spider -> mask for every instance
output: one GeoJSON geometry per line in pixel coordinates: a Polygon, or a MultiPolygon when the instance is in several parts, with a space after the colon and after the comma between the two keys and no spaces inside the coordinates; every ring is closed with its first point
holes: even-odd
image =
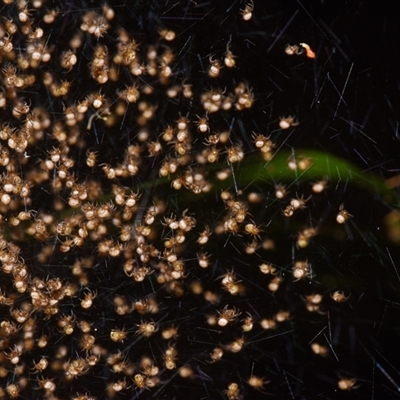
{"type": "Polygon", "coordinates": [[[229,306],[225,306],[223,310],[220,313],[219,311],[218,325],[222,327],[226,326],[229,322],[234,320],[242,313],[234,307],[231,309],[227,307],[229,306]]]}
{"type": "Polygon", "coordinates": [[[349,299],[350,295],[346,296],[344,292],[340,290],[331,293],[331,297],[334,301],[339,303],[344,302],[345,302],[349,299]]]}
{"type": "Polygon", "coordinates": [[[254,9],[254,4],[253,0],[250,0],[250,2],[246,4],[244,9],[242,10],[241,11],[242,19],[245,21],[249,21],[252,17],[254,9]]]}
{"type": "Polygon", "coordinates": [[[286,129],[299,125],[299,123],[296,117],[294,116],[289,115],[289,116],[280,118],[279,125],[281,129],[286,129]]]}

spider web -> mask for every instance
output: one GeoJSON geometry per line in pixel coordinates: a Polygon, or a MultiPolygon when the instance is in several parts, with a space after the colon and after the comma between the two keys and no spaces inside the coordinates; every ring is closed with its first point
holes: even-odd
{"type": "MultiPolygon", "coordinates": [[[[399,398],[398,325],[399,309],[398,234],[398,131],[397,24],[391,9],[362,2],[343,5],[328,1],[255,2],[252,20],[244,21],[241,16],[246,2],[144,1],[112,3],[115,15],[102,37],[81,33],[82,46],[76,49],[78,64],[68,72],[59,66],[59,61],[89,10],[101,15],[102,8],[91,2],[49,2],[31,12],[33,26],[43,26],[52,61],[23,71],[37,76],[35,84],[16,93],[33,108],[43,107],[52,123],[43,136],[28,146],[25,154],[15,154],[18,174],[33,181],[32,202],[24,207],[35,211],[34,223],[48,214],[54,216],[45,241],[27,233],[29,223],[14,228],[9,220],[18,211],[3,206],[3,236],[18,245],[29,272],[28,291],[17,294],[11,276],[2,271],[1,289],[14,295],[14,308],[30,302],[34,279],[57,279],[77,285],[76,295],[60,301],[58,314],[47,319],[42,310],[33,309],[36,342],[41,335],[49,336],[49,345],[43,349],[36,346],[21,354],[22,373],[4,359],[6,372],[0,379],[2,387],[28,378],[20,393],[22,398],[74,398],[77,392],[114,399],[228,398],[228,385],[234,381],[241,389],[237,398],[378,398],[399,398]],[[52,147],[60,146],[51,131],[59,121],[72,138],[74,130],[65,128],[65,108],[74,105],[96,92],[107,98],[107,107],[89,110],[77,124],[77,140],[69,143],[68,157],[74,160],[73,171],[77,182],[93,186],[92,203],[103,204],[112,199],[116,184],[141,193],[133,218],[122,222],[107,221],[105,235],[93,236],[64,254],[59,247],[68,235],[59,235],[51,225],[70,220],[81,211],[68,206],[70,191],[64,186],[58,191],[54,189],[57,167],[42,181],[34,179],[52,147]],[[151,47],[157,49],[157,68],[164,66],[159,57],[170,49],[174,55],[171,77],[165,80],[147,71],[137,77],[121,64],[106,84],[98,85],[89,71],[98,45],[107,46],[109,61],[117,54],[117,40],[121,27],[138,43],[138,59],[148,66],[151,47]],[[148,243],[160,251],[146,263],[128,242],[119,257],[99,253],[99,242],[108,239],[118,243],[120,224],[130,224],[134,231],[142,223],[152,205],[159,207],[148,243]],[[82,334],[76,326],[73,335],[65,335],[57,322],[65,314],[91,323],[101,361],[82,375],[68,382],[64,373],[72,359],[86,356],[80,345],[82,334]],[[176,238],[177,232],[165,223],[165,217],[182,220],[186,215],[196,219],[196,228],[186,234],[185,243],[172,247],[186,267],[176,286],[164,282],[163,259],[166,239],[176,238]],[[188,117],[191,142],[177,173],[160,178],[160,166],[177,155],[175,144],[161,139],[166,127],[175,125],[179,117],[188,117]],[[212,91],[228,98],[242,84],[255,97],[251,108],[240,109],[233,100],[231,110],[205,111],[201,96],[212,91]],[[101,166],[116,167],[125,163],[127,146],[137,146],[141,155],[138,174],[107,179],[101,166]],[[155,116],[142,123],[138,104],[129,104],[118,110],[122,90],[136,83],[155,116]],[[140,299],[155,300],[160,310],[144,315],[132,310],[120,316],[114,308],[118,296],[130,304],[140,299]],[[143,357],[148,357],[161,369],[155,388],[138,388],[133,377],[143,373],[143,357]],[[209,135],[228,131],[229,139],[218,146],[220,159],[215,164],[201,162],[209,135]],[[204,175],[211,188],[196,195],[188,184],[178,191],[171,187],[172,180],[197,174],[204,175]],[[123,264],[130,259],[154,272],[138,283],[124,273],[123,264]],[[67,96],[55,97],[43,82],[48,73],[56,80],[72,82],[67,96]],[[226,222],[233,218],[231,201],[245,204],[246,214],[237,231],[226,229],[226,222]],[[264,157],[254,143],[253,134],[261,134],[275,143],[272,153],[264,157]],[[114,373],[108,357],[120,353],[130,372],[114,373]],[[159,331],[147,338],[136,333],[142,321],[156,322],[159,331]],[[54,367],[38,375],[29,370],[42,355],[48,358],[54,367]],[[232,295],[220,282],[231,271],[239,285],[239,295],[232,295]],[[217,321],[225,306],[242,313],[221,328],[217,321]],[[292,198],[306,200],[304,208],[295,209],[292,217],[282,215],[292,198]],[[165,352],[170,345],[176,349],[176,369],[165,368],[165,352]],[[43,376],[57,383],[54,396],[37,387],[43,376]],[[304,279],[295,280],[292,269],[298,261],[308,264],[304,279]],[[55,25],[46,26],[42,20],[49,8],[59,9],[55,25]],[[212,59],[221,61],[220,77],[212,79],[207,72],[212,59]],[[243,150],[243,160],[237,163],[226,159],[233,145],[243,150]],[[127,331],[127,339],[119,343],[109,339],[112,328],[127,331]],[[150,140],[162,143],[161,153],[153,158],[146,151],[150,140]],[[306,299],[313,294],[322,294],[322,303],[309,312],[306,299]],[[237,57],[235,69],[222,65],[227,48],[237,57]],[[97,294],[88,310],[79,305],[88,289],[97,294]],[[196,239],[207,225],[212,232],[208,244],[200,246],[196,239]],[[299,233],[310,227],[315,232],[304,247],[299,245],[299,233]],[[206,116],[210,131],[205,135],[197,132],[197,118],[206,116]],[[86,166],[86,150],[98,152],[96,168],[86,166]],[[111,383],[124,378],[128,387],[118,393],[109,388],[111,383]],[[351,216],[343,225],[335,222],[341,205],[351,216]],[[162,338],[162,331],[176,326],[179,335],[169,341],[162,338]],[[170,42],[159,38],[161,29],[173,30],[177,37],[170,42]],[[242,331],[243,319],[251,314],[254,326],[249,332],[242,331]],[[300,43],[307,43],[316,54],[316,59],[307,58],[300,43]],[[225,351],[220,361],[212,362],[211,354],[217,346],[225,351]],[[326,189],[315,194],[311,184],[325,179],[326,189]],[[275,275],[261,274],[259,264],[270,263],[275,275]],[[287,196],[280,200],[275,194],[277,184],[285,185],[287,196]],[[355,381],[349,390],[340,390],[337,383],[346,379],[355,381]],[[209,256],[208,268],[198,266],[199,252],[209,256]],[[263,378],[265,384],[257,388],[248,384],[251,377],[263,378]],[[181,86],[190,83],[194,96],[185,98],[181,86]],[[324,346],[326,357],[313,353],[312,344],[324,346]],[[287,55],[286,45],[297,45],[301,54],[287,55]],[[332,293],[343,292],[346,302],[334,302],[332,293]],[[253,224],[261,230],[251,236],[245,225],[253,224]],[[242,350],[234,352],[232,342],[243,339],[242,350]],[[77,264],[83,265],[85,280],[73,270],[77,264]],[[275,292],[269,286],[277,276],[282,281],[275,292]],[[286,118],[293,126],[282,130],[280,122],[286,118]],[[274,329],[263,329],[267,320],[277,325],[274,329]],[[182,366],[190,369],[190,378],[183,377],[182,366]],[[177,97],[167,93],[175,86],[179,87],[177,97]],[[290,170],[288,160],[297,162],[296,170],[290,170]],[[228,176],[223,180],[217,177],[221,170],[228,176]],[[230,192],[228,202],[221,197],[230,192]]],[[[3,57],[2,69],[24,55],[29,42],[21,32],[13,36],[15,59],[3,57]]],[[[20,127],[22,121],[13,115],[11,100],[0,117],[2,123],[20,127]]],[[[7,355],[14,344],[23,343],[23,323],[19,332],[2,344],[2,351],[7,355]]],[[[2,13],[20,26],[17,5],[4,5],[2,13]]],[[[0,307],[1,320],[10,320],[8,305],[0,307]]],[[[121,218],[122,208],[115,207],[115,218],[121,218]]]]}

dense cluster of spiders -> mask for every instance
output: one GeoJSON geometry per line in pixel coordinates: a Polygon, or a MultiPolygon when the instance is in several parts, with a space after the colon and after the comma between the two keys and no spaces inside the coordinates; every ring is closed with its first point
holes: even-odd
{"type": "MultiPolygon", "coordinates": [[[[323,322],[330,307],[346,307],[351,294],[338,289],[330,294],[317,280],[319,263],[307,258],[307,251],[324,230],[311,211],[323,202],[330,211],[329,222],[340,238],[352,216],[342,205],[331,206],[322,196],[329,188],[328,177],[303,185],[274,182],[266,189],[236,182],[241,165],[251,158],[269,163],[279,146],[272,134],[262,129],[243,138],[225,121],[234,121],[252,109],[258,97],[248,78],[240,75],[241,58],[235,54],[235,40],[227,37],[222,50],[202,55],[201,85],[190,73],[179,74],[182,48],[175,44],[180,35],[159,21],[148,43],[146,33],[124,25],[120,10],[105,3],[98,9],[62,10],[43,0],[3,0],[2,13],[7,16],[0,21],[0,224],[0,398],[19,398],[34,390],[35,398],[85,400],[98,398],[100,389],[110,399],[119,399],[133,392],[161,398],[171,381],[187,387],[207,376],[210,380],[217,364],[228,370],[227,360],[234,360],[236,370],[244,353],[258,351],[255,345],[263,336],[287,332],[298,316],[292,300],[297,299],[302,311],[323,322]],[[275,255],[281,249],[272,228],[288,226],[294,221],[289,236],[293,246],[285,264],[277,261],[275,255]],[[55,33],[60,23],[68,36],[58,44],[55,33]],[[66,22],[72,12],[74,25],[66,22]]],[[[261,364],[229,373],[216,391],[225,398],[239,400],[246,393],[264,393],[275,377],[261,364]]],[[[290,156],[284,170],[298,174],[312,167],[313,159],[290,156]]],[[[252,0],[238,8],[234,21],[251,25],[256,6],[252,0]]],[[[312,340],[306,349],[312,356],[329,357],[333,343],[312,340]]],[[[279,113],[271,123],[278,133],[301,124],[296,116],[279,117],[279,113]]],[[[282,53],[316,55],[303,43],[282,48],[282,53]]],[[[356,389],[355,379],[340,379],[336,386],[342,390],[356,389]]]]}

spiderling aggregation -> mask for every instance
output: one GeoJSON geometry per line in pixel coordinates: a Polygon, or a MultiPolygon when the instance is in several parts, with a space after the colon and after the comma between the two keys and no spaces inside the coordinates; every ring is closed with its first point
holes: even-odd
{"type": "Polygon", "coordinates": [[[385,263],[378,239],[368,239],[347,185],[318,172],[311,181],[301,177],[313,170],[314,160],[288,143],[297,135],[302,135],[302,117],[290,107],[273,106],[282,73],[258,87],[245,52],[266,58],[265,48],[272,45],[277,66],[300,62],[310,69],[318,62],[318,52],[299,37],[298,44],[288,44],[286,36],[275,38],[272,29],[259,30],[266,10],[257,11],[258,2],[234,2],[223,17],[209,5],[188,1],[177,4],[159,1],[89,5],[83,2],[3,0],[0,25],[0,230],[0,398],[63,399],[206,398],[239,399],[272,396],[295,398],[320,395],[335,396],[337,392],[371,392],[373,351],[353,343],[356,337],[363,344],[382,309],[373,307],[372,322],[356,311],[364,294],[368,297],[365,280],[354,283],[366,253],[385,263]],[[213,45],[200,30],[216,24],[221,28],[213,45]],[[265,45],[252,47],[248,38],[262,37],[265,45]],[[368,370],[356,365],[358,356],[372,364],[368,370]],[[357,258],[347,249],[350,239],[356,248],[357,258]],[[278,162],[278,156],[290,149],[286,162],[278,162]],[[249,174],[249,164],[261,171],[254,176],[249,174]],[[260,173],[269,167],[271,180],[260,173]]]}

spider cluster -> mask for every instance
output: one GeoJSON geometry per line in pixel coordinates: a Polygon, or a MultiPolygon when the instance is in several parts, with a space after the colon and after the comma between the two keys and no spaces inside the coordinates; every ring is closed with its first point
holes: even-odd
{"type": "MultiPolygon", "coordinates": [[[[331,228],[336,241],[341,242],[353,216],[341,203],[328,202],[329,178],[321,176],[312,182],[270,182],[267,186],[241,181],[244,163],[271,163],[281,147],[285,132],[302,124],[295,115],[271,117],[268,128],[259,125],[256,132],[241,126],[259,100],[250,78],[240,73],[247,60],[237,53],[235,39],[227,36],[221,50],[208,49],[194,69],[187,66],[190,55],[181,55],[188,38],[156,17],[147,29],[144,22],[163,12],[157,4],[133,6],[139,23],[133,30],[120,8],[104,3],[101,7],[88,9],[38,0],[3,0],[0,32],[0,398],[80,399],[166,398],[188,392],[178,387],[206,388],[206,396],[232,399],[255,398],[287,383],[287,377],[277,366],[284,355],[278,355],[276,364],[258,357],[261,348],[268,354],[274,353],[273,341],[285,347],[293,326],[308,318],[318,326],[326,324],[330,310],[345,309],[354,300],[347,289],[318,282],[322,261],[315,257],[314,244],[331,228]],[[221,382],[213,379],[222,369],[221,382]],[[251,366],[242,360],[255,360],[251,366]]],[[[333,358],[333,339],[322,334],[305,344],[305,357],[333,358]]],[[[313,160],[305,155],[290,154],[282,172],[295,177],[312,168],[313,160]]],[[[251,26],[258,8],[252,0],[228,15],[233,24],[251,26]]],[[[306,43],[286,47],[282,41],[281,54],[316,56],[306,43]]],[[[356,378],[333,379],[332,390],[357,390],[356,378]]]]}

